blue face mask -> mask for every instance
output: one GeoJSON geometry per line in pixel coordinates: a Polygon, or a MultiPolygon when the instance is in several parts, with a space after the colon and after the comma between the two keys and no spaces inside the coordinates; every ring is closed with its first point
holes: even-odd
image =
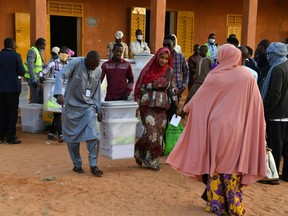
{"type": "Polygon", "coordinates": [[[37,49],[39,50],[39,53],[41,53],[45,50],[42,48],[37,49]]]}

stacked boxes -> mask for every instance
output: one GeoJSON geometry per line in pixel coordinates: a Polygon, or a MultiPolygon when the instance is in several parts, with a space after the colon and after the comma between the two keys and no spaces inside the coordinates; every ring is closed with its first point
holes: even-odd
{"type": "Polygon", "coordinates": [[[102,109],[103,119],[100,125],[101,136],[101,151],[102,155],[111,159],[134,158],[134,147],[135,143],[136,125],[139,119],[135,118],[136,110],[138,106],[136,102],[132,101],[106,101],[102,103],[102,109]]]}

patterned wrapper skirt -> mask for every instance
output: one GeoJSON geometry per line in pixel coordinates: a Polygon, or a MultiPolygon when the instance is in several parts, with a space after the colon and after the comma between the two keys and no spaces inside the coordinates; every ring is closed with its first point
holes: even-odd
{"type": "Polygon", "coordinates": [[[207,212],[211,212],[217,215],[234,215],[239,216],[244,215],[245,211],[243,207],[242,198],[243,191],[244,187],[241,183],[241,175],[231,174],[216,174],[212,177],[209,177],[206,188],[208,201],[207,201],[205,209],[207,212]]]}
{"type": "Polygon", "coordinates": [[[167,116],[166,109],[162,108],[141,106],[140,109],[142,123],[144,127],[144,131],[142,136],[135,145],[135,152],[134,157],[139,160],[140,160],[144,163],[146,167],[159,168],[160,159],[163,151],[163,138],[167,122],[167,116]]]}

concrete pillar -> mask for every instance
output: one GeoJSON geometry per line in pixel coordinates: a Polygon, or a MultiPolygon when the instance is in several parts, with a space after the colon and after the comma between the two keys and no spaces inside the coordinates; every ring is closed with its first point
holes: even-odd
{"type": "Polygon", "coordinates": [[[42,38],[46,39],[46,23],[47,11],[46,0],[30,0],[30,22],[31,28],[30,26],[31,32],[31,37],[30,35],[32,45],[34,44],[37,39],[38,38],[42,37],[42,38]]]}
{"type": "Polygon", "coordinates": [[[154,53],[161,47],[162,47],[164,36],[165,28],[165,24],[166,4],[166,0],[151,0],[151,6],[150,25],[150,40],[149,45],[152,53],[154,53]]]}
{"type": "Polygon", "coordinates": [[[243,0],[243,11],[242,30],[242,40],[241,44],[250,46],[251,48],[255,50],[256,46],[255,38],[256,38],[257,17],[258,1],[259,0],[243,0]]]}

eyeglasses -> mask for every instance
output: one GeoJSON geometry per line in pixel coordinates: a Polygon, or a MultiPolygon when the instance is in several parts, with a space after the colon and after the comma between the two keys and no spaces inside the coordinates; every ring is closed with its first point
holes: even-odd
{"type": "Polygon", "coordinates": [[[170,43],[165,43],[164,42],[163,47],[172,47],[172,44],[170,43]]]}

